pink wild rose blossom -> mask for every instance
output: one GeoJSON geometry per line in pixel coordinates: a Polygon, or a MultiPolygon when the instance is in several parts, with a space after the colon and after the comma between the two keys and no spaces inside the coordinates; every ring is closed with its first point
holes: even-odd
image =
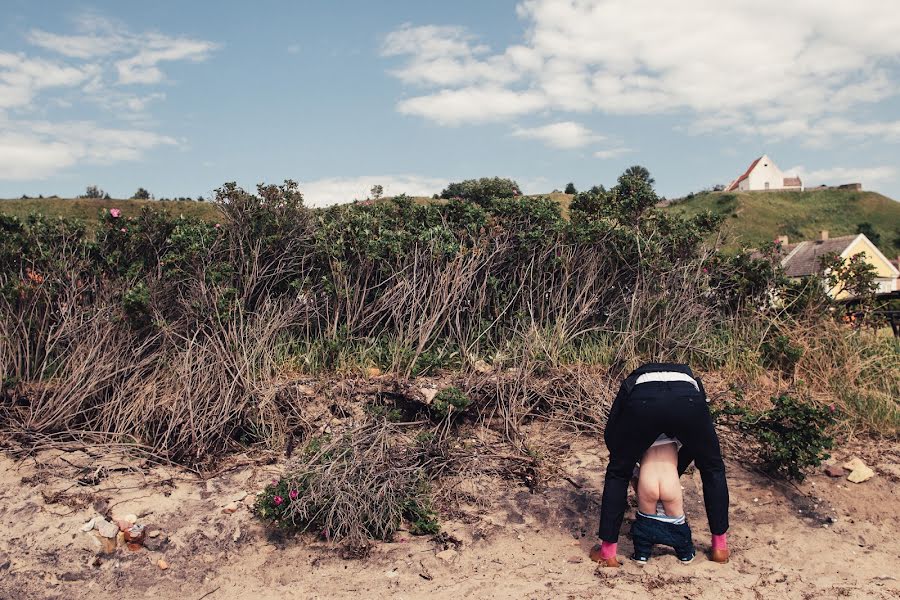
{"type": "Polygon", "coordinates": [[[275,496],[273,500],[276,506],[280,506],[284,501],[283,497],[279,496],[275,496]]]}
{"type": "Polygon", "coordinates": [[[118,218],[122,215],[120,209],[116,208],[111,208],[109,212],[111,217],[114,218],[118,218]]]}
{"type": "Polygon", "coordinates": [[[289,492],[289,496],[291,500],[295,500],[298,498],[299,494],[298,490],[292,490],[289,492]]]}

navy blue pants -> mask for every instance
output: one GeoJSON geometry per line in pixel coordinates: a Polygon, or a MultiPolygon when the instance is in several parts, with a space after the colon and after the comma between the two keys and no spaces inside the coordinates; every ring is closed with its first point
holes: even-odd
{"type": "MultiPolygon", "coordinates": [[[[704,396],[689,382],[674,381],[670,382],[649,382],[635,385],[616,409],[615,415],[607,424],[605,438],[610,455],[606,472],[602,499],[599,532],[601,540],[613,543],[617,542],[627,503],[627,487],[635,465],[661,432],[676,437],[683,445],[678,455],[693,458],[702,478],[704,500],[711,533],[717,535],[727,532],[729,497],[724,466],[719,443],[704,396]]],[[[683,472],[688,463],[679,460],[679,472],[683,472]]]]}
{"type": "Polygon", "coordinates": [[[636,519],[632,526],[631,531],[634,546],[635,556],[649,558],[653,545],[659,544],[672,547],[680,559],[688,559],[693,557],[695,551],[692,540],[691,531],[687,523],[677,524],[667,523],[638,514],[636,519]]]}

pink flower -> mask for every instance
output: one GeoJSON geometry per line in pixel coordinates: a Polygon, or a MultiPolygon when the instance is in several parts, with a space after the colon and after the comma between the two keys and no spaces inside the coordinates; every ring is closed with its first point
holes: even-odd
{"type": "Polygon", "coordinates": [[[274,479],[273,477],[272,482],[272,484],[275,485],[277,485],[278,481],[278,479],[274,479]]]}
{"type": "Polygon", "coordinates": [[[292,490],[289,492],[289,496],[291,500],[295,500],[298,498],[299,494],[298,490],[292,490]]]}
{"type": "Polygon", "coordinates": [[[830,407],[829,408],[832,413],[836,411],[835,406],[836,405],[832,404],[828,406],[830,407]]]}
{"type": "Polygon", "coordinates": [[[217,223],[213,226],[218,229],[219,228],[221,227],[220,223],[217,223]]]}
{"type": "Polygon", "coordinates": [[[122,228],[119,230],[123,233],[126,233],[127,231],[127,229],[126,228],[122,228]]]}
{"type": "Polygon", "coordinates": [[[279,496],[276,495],[273,500],[276,506],[277,506],[281,505],[284,501],[283,497],[279,496]]]}
{"type": "Polygon", "coordinates": [[[120,209],[116,208],[112,208],[109,212],[111,217],[114,218],[119,218],[121,214],[121,213],[120,209]]]}

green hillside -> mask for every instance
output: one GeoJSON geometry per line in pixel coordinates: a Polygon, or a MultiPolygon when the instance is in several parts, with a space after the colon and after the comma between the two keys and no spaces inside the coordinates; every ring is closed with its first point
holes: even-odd
{"type": "Polygon", "coordinates": [[[176,215],[195,216],[212,221],[218,219],[218,210],[213,203],[193,201],[160,201],[148,200],[42,198],[44,199],[28,199],[0,200],[0,213],[24,217],[32,213],[81,219],[90,229],[102,211],[107,211],[111,208],[119,208],[124,216],[137,216],[143,207],[147,206],[176,215]]]}
{"type": "Polygon", "coordinates": [[[791,241],[817,239],[821,230],[828,230],[831,237],[855,234],[860,224],[868,223],[880,237],[876,244],[890,259],[900,254],[900,203],[875,192],[831,189],[800,192],[781,192],[703,193],[671,205],[666,209],[690,216],[705,210],[724,216],[725,249],[736,249],[742,246],[756,247],[781,235],[787,235],[791,241]]]}

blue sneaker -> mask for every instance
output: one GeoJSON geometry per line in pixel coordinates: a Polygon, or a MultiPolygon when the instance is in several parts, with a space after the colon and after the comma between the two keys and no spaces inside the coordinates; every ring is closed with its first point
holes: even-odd
{"type": "Polygon", "coordinates": [[[631,559],[638,563],[643,565],[648,563],[650,557],[646,555],[641,555],[636,552],[631,555],[631,559]]]}

